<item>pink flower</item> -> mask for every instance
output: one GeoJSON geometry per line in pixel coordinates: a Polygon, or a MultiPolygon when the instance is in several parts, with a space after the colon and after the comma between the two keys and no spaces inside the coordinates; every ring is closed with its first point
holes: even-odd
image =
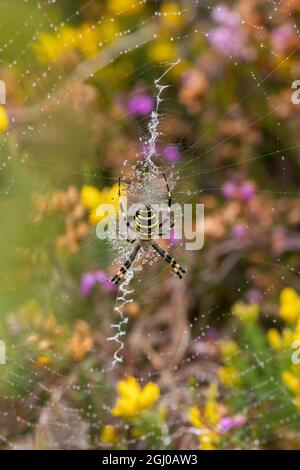
{"type": "Polygon", "coordinates": [[[234,198],[236,194],[237,190],[237,185],[234,183],[230,181],[226,181],[228,182],[225,182],[222,188],[222,194],[223,194],[225,198],[230,199],[234,198]]]}
{"type": "Polygon", "coordinates": [[[98,270],[92,271],[84,273],[81,279],[80,286],[80,291],[82,296],[85,297],[89,296],[92,290],[96,284],[100,284],[108,292],[114,292],[115,287],[110,281],[108,276],[105,272],[98,270]]]}
{"type": "Polygon", "coordinates": [[[87,272],[82,276],[80,284],[80,291],[82,296],[84,297],[88,296],[90,292],[94,286],[96,281],[95,280],[93,273],[89,272],[87,272]]]}
{"type": "Polygon", "coordinates": [[[129,114],[135,116],[146,116],[150,114],[152,112],[153,108],[153,100],[151,96],[144,93],[138,93],[133,96],[128,100],[127,105],[127,109],[129,114]]]}
{"type": "Polygon", "coordinates": [[[243,224],[236,224],[232,229],[232,237],[235,238],[243,238],[247,233],[247,227],[243,224]]]}
{"type": "Polygon", "coordinates": [[[222,433],[223,432],[228,432],[234,429],[239,429],[244,426],[245,422],[245,417],[242,415],[238,415],[231,417],[232,416],[227,416],[221,419],[219,423],[219,427],[222,433]]]}
{"type": "Polygon", "coordinates": [[[232,9],[229,8],[225,5],[219,5],[213,9],[212,16],[213,20],[220,25],[209,30],[208,37],[209,42],[225,56],[229,56],[235,59],[253,60],[255,57],[255,50],[248,45],[248,34],[242,27],[240,15],[232,9]]]}
{"type": "Polygon", "coordinates": [[[233,10],[228,8],[225,4],[220,4],[213,8],[212,15],[212,17],[214,21],[230,27],[235,27],[239,25],[241,21],[241,19],[239,13],[233,10]]]}
{"type": "Polygon", "coordinates": [[[245,201],[249,201],[254,197],[255,193],[255,185],[250,181],[246,181],[237,179],[232,181],[226,181],[223,186],[221,190],[223,196],[227,199],[240,199],[245,201]]]}
{"type": "Polygon", "coordinates": [[[260,302],[261,301],[263,296],[262,296],[261,292],[257,289],[250,289],[247,293],[246,298],[248,301],[248,302],[256,304],[260,302]]]}
{"type": "Polygon", "coordinates": [[[240,192],[241,199],[245,200],[249,201],[248,200],[252,199],[255,194],[255,188],[253,184],[253,183],[246,181],[242,183],[239,190],[240,192]]]}
{"type": "Polygon", "coordinates": [[[285,23],[272,30],[271,35],[271,43],[273,48],[278,52],[283,52],[290,47],[291,43],[293,43],[297,38],[295,31],[293,27],[290,23],[285,23]]]}
{"type": "Polygon", "coordinates": [[[174,162],[178,161],[181,157],[181,153],[178,147],[170,145],[167,145],[163,151],[163,155],[166,161],[173,163],[174,162]]]}

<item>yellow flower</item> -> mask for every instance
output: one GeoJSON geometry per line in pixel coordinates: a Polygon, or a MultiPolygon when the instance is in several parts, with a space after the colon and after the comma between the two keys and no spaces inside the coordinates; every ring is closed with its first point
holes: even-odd
{"type": "Polygon", "coordinates": [[[300,340],[300,318],[299,316],[296,326],[293,340],[300,340]]]}
{"type": "Polygon", "coordinates": [[[199,442],[201,451],[202,450],[217,450],[217,449],[220,439],[219,435],[216,432],[207,430],[207,432],[205,432],[199,436],[199,442]]]}
{"type": "Polygon", "coordinates": [[[284,384],[288,387],[291,392],[297,395],[298,394],[300,394],[300,378],[299,378],[295,375],[292,373],[288,371],[284,371],[282,374],[282,380],[284,384]]]}
{"type": "Polygon", "coordinates": [[[234,367],[230,366],[223,366],[225,367],[220,367],[218,371],[218,375],[221,382],[226,386],[230,388],[238,387],[242,384],[242,379],[238,372],[234,367]]]}
{"type": "Polygon", "coordinates": [[[78,45],[81,51],[86,57],[90,57],[96,54],[99,51],[100,33],[99,28],[93,27],[93,25],[83,24],[78,35],[78,45]]]}
{"type": "Polygon", "coordinates": [[[162,17],[162,22],[164,26],[172,28],[176,28],[180,26],[184,23],[184,19],[179,6],[176,2],[172,1],[169,1],[162,4],[160,9],[162,17]]]}
{"type": "Polygon", "coordinates": [[[115,406],[111,411],[113,416],[121,416],[128,419],[133,418],[138,415],[141,411],[152,408],[152,407],[160,396],[160,389],[155,383],[150,382],[142,388],[134,377],[131,376],[126,379],[119,382],[117,388],[119,395],[115,406]]]}
{"type": "Polygon", "coordinates": [[[99,205],[100,204],[102,199],[101,196],[101,192],[96,188],[92,186],[86,185],[84,185],[81,190],[81,201],[84,207],[88,209],[92,209],[99,205]]]}
{"type": "Polygon", "coordinates": [[[50,364],[51,362],[51,358],[47,355],[42,355],[38,357],[35,363],[35,365],[37,368],[41,368],[46,366],[50,364]]]}
{"type": "Polygon", "coordinates": [[[256,322],[258,318],[259,312],[259,306],[256,304],[246,304],[242,302],[238,302],[233,306],[232,313],[241,321],[248,324],[256,322]]]}
{"type": "Polygon", "coordinates": [[[300,412],[300,394],[296,396],[295,401],[295,405],[298,411],[300,412]]]}
{"type": "Polygon", "coordinates": [[[117,386],[117,390],[120,395],[126,397],[136,396],[140,394],[142,390],[141,386],[139,384],[136,379],[132,376],[129,376],[127,379],[119,381],[117,386]]]}
{"type": "Polygon", "coordinates": [[[279,314],[286,322],[290,323],[294,323],[299,318],[300,314],[300,298],[295,290],[291,288],[287,287],[281,291],[280,298],[279,314]]]}
{"type": "Polygon", "coordinates": [[[102,429],[100,435],[100,441],[105,444],[114,444],[117,440],[118,437],[115,429],[114,426],[110,425],[105,425],[102,429]]]}
{"type": "Polygon", "coordinates": [[[168,40],[166,39],[162,39],[157,41],[149,47],[149,53],[150,59],[151,59],[156,62],[171,62],[175,60],[177,55],[176,48],[174,44],[168,40]]]}
{"type": "MultiPolygon", "coordinates": [[[[90,212],[89,217],[89,223],[94,224],[103,220],[107,218],[108,214],[107,210],[101,210],[101,204],[111,204],[117,213],[119,209],[119,199],[118,192],[119,188],[118,184],[117,184],[110,188],[105,188],[101,191],[94,187],[89,185],[84,185],[81,190],[81,202],[84,207],[90,212]]],[[[125,189],[124,185],[121,185],[122,196],[124,193],[125,189]]]]}
{"type": "Polygon", "coordinates": [[[277,329],[273,328],[272,328],[268,330],[267,334],[267,338],[269,343],[272,348],[276,350],[280,350],[282,346],[282,339],[280,334],[277,329]]]}
{"type": "Polygon", "coordinates": [[[219,406],[214,398],[209,398],[204,408],[203,416],[204,420],[202,421],[201,411],[196,407],[192,407],[189,409],[188,416],[190,421],[192,425],[200,430],[200,434],[199,439],[200,449],[205,450],[212,450],[216,449],[219,441],[219,437],[218,433],[214,431],[214,427],[219,421],[221,417],[219,410],[219,406]]]}
{"type": "Polygon", "coordinates": [[[219,346],[221,351],[222,356],[223,356],[228,359],[233,357],[238,353],[239,349],[238,344],[233,340],[222,340],[219,342],[219,346]]]}
{"type": "Polygon", "coordinates": [[[109,0],[107,6],[108,10],[112,12],[113,13],[120,14],[120,13],[129,15],[131,14],[135,14],[140,11],[144,8],[144,4],[142,3],[138,0],[109,0]]]}
{"type": "Polygon", "coordinates": [[[36,55],[40,62],[45,63],[51,62],[55,60],[60,56],[62,47],[56,37],[51,34],[42,32],[38,34],[38,38],[37,42],[32,47],[36,55]]]}
{"type": "Polygon", "coordinates": [[[49,33],[44,33],[42,32],[38,34],[37,41],[33,46],[34,51],[41,62],[46,63],[52,62],[58,59],[61,55],[67,51],[71,50],[77,46],[78,33],[77,29],[72,27],[68,25],[69,26],[63,26],[56,35],[49,33]]]}
{"type": "Polygon", "coordinates": [[[9,119],[5,109],[3,106],[0,106],[0,132],[2,132],[6,130],[9,124],[9,119]]]}
{"type": "Polygon", "coordinates": [[[283,344],[284,348],[290,348],[290,347],[292,343],[295,338],[294,334],[292,330],[288,328],[284,328],[282,332],[282,334],[283,344]]]}
{"type": "Polygon", "coordinates": [[[160,396],[160,391],[159,387],[155,384],[151,382],[149,382],[142,390],[139,397],[139,405],[141,409],[147,409],[152,407],[160,396]]]}
{"type": "Polygon", "coordinates": [[[204,427],[204,425],[201,419],[201,415],[200,410],[196,407],[194,406],[190,408],[188,414],[189,419],[193,427],[202,428],[204,427]]]}
{"type": "Polygon", "coordinates": [[[210,424],[214,425],[218,423],[221,417],[220,415],[219,408],[217,402],[213,399],[206,401],[206,403],[204,409],[204,416],[205,420],[209,422],[210,424]]]}
{"type": "Polygon", "coordinates": [[[119,29],[115,21],[113,22],[107,21],[100,25],[100,29],[101,39],[102,40],[104,44],[108,42],[112,42],[116,37],[116,36],[119,31],[119,29]]]}

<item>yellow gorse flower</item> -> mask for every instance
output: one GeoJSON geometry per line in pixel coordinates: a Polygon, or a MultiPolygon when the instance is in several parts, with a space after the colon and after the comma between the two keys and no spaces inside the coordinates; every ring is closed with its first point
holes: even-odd
{"type": "Polygon", "coordinates": [[[200,435],[199,438],[200,449],[203,450],[217,450],[219,443],[220,439],[219,434],[213,431],[207,431],[200,435]]]}
{"type": "Polygon", "coordinates": [[[142,388],[136,379],[132,375],[126,379],[119,382],[117,388],[119,395],[116,404],[111,411],[113,416],[120,416],[128,419],[136,417],[141,411],[152,408],[160,396],[160,389],[154,382],[150,382],[142,388]]]}
{"type": "Polygon", "coordinates": [[[148,51],[150,58],[151,59],[156,62],[170,62],[175,60],[177,55],[177,53],[175,45],[167,39],[160,39],[149,46],[149,50],[148,51]]]}
{"type": "Polygon", "coordinates": [[[282,347],[282,338],[278,330],[274,328],[272,328],[268,330],[267,334],[267,338],[269,343],[272,348],[276,350],[280,350],[282,347]]]}
{"type": "Polygon", "coordinates": [[[300,395],[300,377],[297,376],[293,373],[289,371],[284,371],[282,375],[282,380],[289,390],[296,395],[300,395]]]}
{"type": "Polygon", "coordinates": [[[174,1],[168,1],[164,3],[161,6],[160,10],[162,17],[161,17],[163,25],[172,28],[176,28],[181,26],[184,22],[184,18],[180,9],[180,6],[174,1]]]}
{"type": "Polygon", "coordinates": [[[105,444],[113,444],[117,441],[118,437],[117,433],[113,425],[105,425],[102,429],[100,433],[100,441],[105,444]]]}
{"type": "Polygon", "coordinates": [[[227,340],[221,340],[219,343],[220,350],[222,355],[225,359],[229,359],[233,357],[239,352],[239,348],[237,343],[233,340],[229,340],[231,339],[227,340]]]}
{"type": "Polygon", "coordinates": [[[42,368],[49,365],[52,362],[50,357],[47,355],[40,355],[37,359],[35,363],[35,367],[40,368],[42,368]]]}
{"type": "Polygon", "coordinates": [[[109,0],[107,6],[108,10],[113,13],[118,14],[131,15],[136,14],[141,11],[142,11],[145,5],[141,2],[138,0],[109,0]]]}
{"type": "Polygon", "coordinates": [[[218,433],[214,429],[220,420],[221,419],[221,415],[219,406],[217,402],[214,398],[210,398],[206,403],[204,407],[203,413],[195,406],[190,408],[188,412],[188,416],[191,424],[200,430],[199,441],[200,449],[205,450],[216,450],[220,439],[218,433]]]}
{"type": "Polygon", "coordinates": [[[259,306],[256,304],[247,304],[242,302],[238,302],[233,306],[232,313],[241,321],[249,324],[254,323],[257,321],[259,314],[259,306]]]}
{"type": "Polygon", "coordinates": [[[188,417],[193,427],[201,428],[204,427],[203,421],[201,419],[201,414],[199,408],[198,408],[194,406],[190,408],[188,413],[188,417]]]}
{"type": "Polygon", "coordinates": [[[295,406],[299,412],[300,414],[300,393],[297,397],[296,395],[295,402],[295,406]]]}
{"type": "Polygon", "coordinates": [[[79,33],[77,37],[77,45],[78,47],[85,57],[90,57],[94,55],[98,52],[99,48],[99,44],[101,37],[99,28],[89,24],[84,24],[80,29],[79,33]]]}
{"type": "Polygon", "coordinates": [[[53,62],[66,52],[71,50],[75,48],[77,44],[78,33],[77,28],[74,28],[68,25],[60,28],[59,32],[55,34],[42,32],[38,34],[37,38],[37,42],[32,46],[35,53],[40,62],[45,63],[53,62]]]}
{"type": "Polygon", "coordinates": [[[0,132],[3,132],[8,128],[9,124],[9,119],[5,109],[3,106],[0,106],[0,132]]]}
{"type": "Polygon", "coordinates": [[[284,319],[288,323],[295,323],[300,316],[300,298],[295,290],[291,288],[287,287],[281,291],[280,296],[280,300],[279,313],[280,317],[284,319]]]}
{"type": "Polygon", "coordinates": [[[62,26],[57,33],[48,33],[42,32],[38,34],[36,43],[33,45],[33,49],[39,61],[43,63],[49,63],[57,60],[65,53],[74,50],[80,51],[85,57],[89,57],[95,55],[98,51],[100,47],[101,41],[107,42],[107,26],[111,32],[113,29],[113,34],[110,34],[110,39],[114,37],[117,30],[116,25],[110,22],[108,23],[104,23],[100,26],[95,26],[88,23],[85,23],[77,27],[75,27],[68,25],[62,26]]]}
{"type": "MultiPolygon", "coordinates": [[[[108,213],[105,209],[101,210],[101,204],[108,204],[112,205],[117,213],[119,209],[119,196],[118,194],[119,188],[118,184],[117,184],[110,188],[105,188],[101,191],[94,187],[89,185],[84,185],[81,190],[81,202],[84,207],[89,211],[89,224],[95,224],[106,219],[108,215],[108,213]]],[[[121,185],[122,194],[124,194],[125,186],[121,185]]]]}
{"type": "Polygon", "coordinates": [[[223,366],[218,369],[218,375],[221,382],[226,386],[230,388],[232,388],[239,387],[242,383],[242,379],[237,370],[232,366],[223,366]]]}

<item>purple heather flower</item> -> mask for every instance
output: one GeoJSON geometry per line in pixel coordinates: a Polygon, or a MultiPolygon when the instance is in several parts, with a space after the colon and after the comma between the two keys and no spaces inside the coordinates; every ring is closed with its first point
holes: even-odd
{"type": "Polygon", "coordinates": [[[261,292],[257,289],[250,289],[247,293],[246,298],[248,302],[252,303],[257,304],[262,300],[262,296],[261,292]]]}
{"type": "Polygon", "coordinates": [[[228,199],[231,199],[235,197],[237,190],[237,185],[234,183],[230,181],[226,181],[228,182],[225,182],[221,190],[224,197],[228,199]]]}
{"type": "Polygon", "coordinates": [[[225,5],[221,4],[214,8],[212,14],[212,19],[220,25],[208,31],[208,41],[225,56],[229,56],[235,59],[241,59],[250,60],[254,58],[255,52],[248,44],[248,35],[242,28],[240,15],[236,12],[225,5]]]}
{"type": "Polygon", "coordinates": [[[230,27],[235,27],[239,25],[241,20],[239,13],[233,10],[228,8],[225,4],[221,4],[213,8],[212,15],[212,17],[214,21],[230,27]]]}
{"type": "Polygon", "coordinates": [[[221,432],[228,432],[234,428],[234,419],[228,415],[220,420],[219,425],[221,432]]]}
{"type": "Polygon", "coordinates": [[[116,289],[114,284],[111,283],[110,280],[109,276],[104,272],[99,270],[95,272],[95,276],[96,282],[97,282],[108,292],[112,292],[116,289]]]}
{"type": "Polygon", "coordinates": [[[222,418],[219,423],[219,427],[222,433],[223,432],[228,432],[234,429],[238,429],[242,427],[245,423],[245,417],[242,415],[237,415],[233,417],[229,416],[227,416],[222,418]]]}
{"type": "Polygon", "coordinates": [[[221,191],[224,197],[228,199],[240,198],[245,201],[251,200],[255,194],[255,188],[254,184],[250,181],[226,181],[223,185],[221,191]]]}
{"type": "Polygon", "coordinates": [[[229,28],[228,26],[222,26],[210,29],[208,35],[209,42],[224,55],[229,56],[235,59],[249,59],[249,60],[253,58],[253,52],[247,44],[247,37],[242,30],[233,28],[229,28]]]}
{"type": "Polygon", "coordinates": [[[245,416],[241,415],[237,415],[233,418],[234,424],[234,428],[238,429],[244,426],[246,420],[245,416]]]}
{"type": "Polygon", "coordinates": [[[115,286],[109,281],[109,277],[105,272],[99,270],[93,271],[84,273],[81,279],[80,286],[80,290],[82,297],[88,297],[91,291],[96,284],[100,284],[108,292],[112,292],[115,290],[115,286]]]}
{"type": "Polygon", "coordinates": [[[242,199],[247,201],[251,199],[252,199],[255,194],[255,188],[253,184],[250,182],[246,181],[242,183],[240,187],[240,195],[242,199]]]}
{"type": "Polygon", "coordinates": [[[271,35],[271,43],[273,48],[279,52],[284,52],[290,41],[292,41],[296,38],[295,31],[292,25],[288,23],[285,23],[272,30],[271,35]]]}
{"type": "Polygon", "coordinates": [[[174,162],[178,161],[181,157],[181,153],[178,147],[169,145],[165,147],[165,148],[163,151],[163,155],[166,161],[171,162],[171,163],[174,162]]]}
{"type": "Polygon", "coordinates": [[[87,272],[82,276],[80,284],[80,290],[81,294],[83,297],[87,297],[94,286],[96,282],[94,275],[92,272],[87,272]]]}
{"type": "Polygon", "coordinates": [[[144,93],[138,93],[133,96],[128,100],[127,105],[127,109],[129,114],[135,116],[146,116],[150,114],[152,112],[154,104],[153,105],[153,100],[151,96],[144,93]]]}
{"type": "Polygon", "coordinates": [[[247,233],[247,227],[243,224],[236,224],[232,229],[232,237],[235,238],[240,238],[244,237],[247,233]]]}

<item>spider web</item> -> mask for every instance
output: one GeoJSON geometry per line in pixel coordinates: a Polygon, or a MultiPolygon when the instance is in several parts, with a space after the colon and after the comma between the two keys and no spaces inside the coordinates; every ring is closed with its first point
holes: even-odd
{"type": "MultiPolygon", "coordinates": [[[[125,373],[135,373],[144,384],[151,380],[160,382],[163,392],[161,402],[169,405],[174,417],[163,443],[168,446],[185,433],[198,434],[184,419],[186,411],[182,404],[187,393],[185,379],[201,368],[196,378],[203,384],[213,380],[217,362],[211,350],[221,339],[219,332],[229,337],[236,334],[234,325],[224,326],[230,308],[211,299],[211,292],[223,282],[231,291],[232,303],[246,296],[262,274],[272,269],[272,280],[260,294],[263,302],[268,303],[282,286],[297,282],[300,268],[285,257],[272,252],[263,260],[242,250],[238,257],[232,256],[224,235],[209,241],[196,257],[207,260],[207,266],[201,273],[194,271],[194,261],[178,244],[171,248],[177,258],[185,257],[197,293],[206,298],[202,305],[190,301],[186,286],[170,278],[169,271],[160,278],[161,262],[152,253],[137,265],[135,279],[131,269],[115,301],[105,296],[85,305],[75,293],[80,277],[76,271],[76,281],[65,278],[71,258],[59,259],[52,253],[58,235],[53,228],[62,217],[52,213],[46,226],[40,224],[34,236],[30,235],[31,192],[49,194],[55,189],[91,182],[95,185],[109,185],[117,182],[116,171],[91,143],[90,135],[84,120],[77,122],[67,110],[69,100],[78,91],[72,83],[68,86],[68,77],[57,71],[54,62],[39,67],[33,62],[31,49],[39,34],[46,30],[58,34],[62,25],[76,24],[79,18],[84,19],[92,7],[99,4],[96,0],[69,2],[61,9],[56,1],[23,1],[19,16],[9,2],[3,1],[0,30],[3,38],[1,49],[4,79],[23,91],[22,101],[15,96],[7,105],[13,125],[1,138],[1,193],[3,216],[9,223],[2,236],[10,254],[3,261],[3,298],[1,310],[15,336],[8,346],[9,366],[0,366],[3,391],[0,406],[0,436],[4,447],[13,449],[47,445],[51,448],[97,447],[99,430],[110,414],[112,390],[125,373]],[[56,311],[66,322],[74,316],[90,321],[98,336],[94,348],[83,364],[75,364],[73,372],[69,371],[62,349],[53,353],[55,362],[43,368],[42,373],[36,369],[35,357],[24,339],[36,334],[36,325],[22,326],[14,312],[36,298],[47,311],[56,311]],[[44,280],[44,289],[39,292],[37,283],[27,285],[25,264],[29,257],[33,260],[37,277],[44,280]],[[114,309],[121,317],[121,323],[114,323],[119,349],[105,347],[114,309]],[[255,265],[243,283],[233,274],[238,262],[255,265]],[[127,303],[140,304],[141,321],[124,313],[127,303]],[[220,267],[214,256],[214,249],[229,255],[220,267]],[[162,297],[164,310],[151,321],[151,314],[159,311],[162,297]],[[175,329],[171,329],[169,309],[173,309],[175,329]],[[171,343],[170,349],[161,347],[165,340],[171,343]],[[119,365],[110,370],[105,367],[112,362],[119,365]],[[19,221],[20,228],[8,221],[13,219],[19,221]],[[128,330],[128,338],[123,335],[123,326],[128,330]],[[49,250],[48,259],[43,258],[45,249],[49,250]],[[168,294],[161,294],[161,282],[168,294]],[[119,354],[126,352],[122,365],[119,354]],[[42,263],[51,267],[47,272],[42,263]],[[175,379],[176,387],[170,385],[175,379]]],[[[172,88],[160,88],[158,77],[164,77],[168,66],[142,58],[139,65],[108,87],[100,78],[100,92],[103,106],[110,106],[109,96],[120,96],[150,75],[154,81],[143,90],[153,96],[157,88],[160,122],[153,116],[148,152],[151,182],[158,183],[157,165],[168,166],[162,155],[156,155],[155,144],[164,147],[171,142],[167,131],[177,138],[176,146],[181,149],[181,160],[170,165],[173,200],[184,203],[220,193],[230,172],[236,170],[248,171],[256,163],[273,172],[266,184],[263,180],[256,190],[258,195],[274,197],[273,213],[281,212],[275,198],[295,199],[298,195],[296,176],[293,190],[289,191],[287,179],[294,167],[289,157],[296,154],[299,144],[283,145],[286,126],[280,117],[286,103],[263,108],[258,116],[247,107],[252,118],[239,128],[231,130],[224,136],[215,138],[218,125],[227,118],[238,115],[242,106],[249,104],[254,97],[268,103],[272,100],[267,85],[272,81],[276,87],[276,73],[284,68],[291,84],[297,77],[297,68],[293,62],[300,46],[281,58],[273,49],[274,65],[271,70],[262,68],[261,75],[253,65],[229,55],[224,60],[229,67],[240,69],[247,84],[236,103],[221,112],[217,109],[217,119],[209,119],[213,104],[222,99],[214,87],[208,90],[200,113],[204,118],[203,130],[198,128],[196,120],[192,120],[181,129],[184,110],[179,105],[172,88]],[[276,124],[275,133],[254,157],[250,151],[236,162],[220,155],[223,148],[270,120],[276,124]],[[276,174],[276,189],[271,182],[276,174]],[[163,130],[157,133],[159,123],[163,130]],[[160,101],[162,90],[165,98],[160,101]]],[[[131,29],[126,27],[111,43],[102,43],[103,53],[95,69],[89,58],[81,62],[72,76],[84,82],[97,78],[156,39],[160,33],[156,27],[161,17],[160,2],[152,2],[146,16],[131,29]]],[[[180,1],[180,14],[191,17],[191,26],[184,34],[166,33],[170,42],[178,47],[183,59],[189,41],[208,38],[213,2],[180,1]]],[[[87,266],[105,266],[128,253],[125,243],[116,245],[113,256],[108,256],[105,246],[95,250],[96,235],[91,232],[77,260],[82,272],[87,266]]],[[[300,38],[290,2],[267,1],[268,13],[263,21],[254,22],[254,28],[262,38],[260,48],[265,49],[264,30],[282,10],[300,38]]],[[[117,114],[115,121],[121,130],[133,126],[136,144],[143,144],[150,120],[142,117],[138,122],[132,117],[117,114]]],[[[246,414],[254,408],[259,409],[274,391],[261,393],[264,381],[248,390],[251,401],[241,412],[246,414]]],[[[277,436],[285,438],[284,425],[298,422],[299,414],[288,409],[285,420],[278,422],[277,436]]],[[[272,357],[267,358],[253,357],[252,367],[243,371],[243,377],[265,368],[272,357]]],[[[246,429],[241,431],[245,446],[259,447],[264,445],[264,439],[256,440],[246,429]]],[[[102,16],[89,27],[114,22],[113,15],[102,16]]],[[[255,219],[246,229],[255,238],[257,227],[255,219]]],[[[244,14],[241,24],[253,26],[253,19],[244,14]]],[[[120,161],[125,169],[137,170],[121,156],[120,161]]],[[[283,384],[277,391],[293,401],[283,384]]],[[[138,445],[139,439],[127,438],[126,445],[138,445]]],[[[196,394],[200,404],[203,400],[203,391],[201,387],[196,394]]],[[[236,390],[231,397],[238,400],[242,392],[236,390]]],[[[193,441],[180,443],[184,446],[198,446],[193,441]]],[[[270,315],[269,323],[277,323],[276,317],[270,315]]],[[[215,202],[207,197],[205,207],[215,202]]],[[[266,424],[265,439],[268,443],[268,428],[266,424]]],[[[126,14],[126,10],[118,13],[116,17],[126,14]]],[[[159,199],[166,195],[162,189],[159,199]]],[[[156,185],[152,195],[157,196],[156,185]]]]}

